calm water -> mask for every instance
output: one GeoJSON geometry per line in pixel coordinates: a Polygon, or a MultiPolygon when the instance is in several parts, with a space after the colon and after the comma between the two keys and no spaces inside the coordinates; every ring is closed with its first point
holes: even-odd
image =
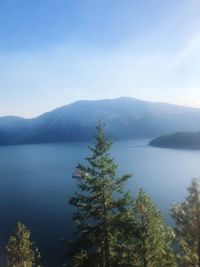
{"type": "MultiPolygon", "coordinates": [[[[71,220],[71,209],[68,205],[68,201],[74,190],[74,182],[71,176],[77,163],[80,162],[84,163],[83,158],[89,155],[88,144],[84,143],[79,143],[75,144],[64,144],[32,145],[0,147],[0,260],[0,266],[3,266],[4,248],[9,236],[14,228],[17,221],[21,221],[31,229],[32,237],[39,247],[43,257],[43,262],[45,267],[53,266],[54,267],[61,266],[61,260],[63,252],[62,238],[69,237],[72,231],[71,220]]],[[[173,202],[182,200],[186,194],[186,189],[189,185],[192,177],[200,176],[200,151],[191,151],[153,148],[147,146],[148,140],[133,140],[129,141],[117,142],[113,145],[112,154],[119,166],[119,174],[126,173],[134,173],[134,177],[128,183],[127,188],[135,193],[139,187],[143,187],[151,196],[163,213],[167,222],[170,223],[171,221],[168,215],[168,208],[173,202]]]]}

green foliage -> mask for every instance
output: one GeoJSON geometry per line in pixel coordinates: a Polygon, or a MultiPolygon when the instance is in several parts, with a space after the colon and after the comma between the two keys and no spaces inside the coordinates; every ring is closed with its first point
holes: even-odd
{"type": "Polygon", "coordinates": [[[200,179],[193,179],[191,185],[188,189],[188,196],[185,201],[179,204],[174,204],[171,210],[172,216],[176,222],[176,227],[175,229],[176,237],[179,247],[180,252],[178,256],[181,266],[193,267],[200,266],[200,179]]]}
{"type": "Polygon", "coordinates": [[[73,266],[80,266],[107,267],[116,266],[117,248],[123,242],[121,232],[122,227],[123,229],[123,220],[128,211],[127,208],[130,202],[130,198],[129,194],[124,192],[124,184],[130,177],[130,175],[125,175],[121,177],[116,176],[117,165],[114,162],[109,153],[111,142],[107,140],[104,132],[104,128],[100,123],[97,127],[97,133],[95,140],[94,147],[90,148],[92,156],[87,158],[87,166],[79,165],[78,168],[81,172],[81,177],[77,179],[77,190],[69,203],[76,208],[73,218],[77,226],[76,239],[73,243],[72,250],[72,254],[74,255],[73,266]]]}
{"type": "Polygon", "coordinates": [[[34,243],[31,241],[30,236],[31,235],[29,230],[23,224],[19,222],[17,225],[14,235],[10,237],[8,244],[6,248],[7,252],[7,259],[8,267],[28,267],[39,266],[35,264],[40,257],[40,255],[38,249],[34,247],[34,243]]]}
{"type": "Polygon", "coordinates": [[[173,237],[172,232],[164,223],[160,212],[155,206],[150,197],[141,189],[133,203],[133,221],[132,236],[129,241],[131,245],[129,247],[130,252],[129,257],[130,262],[129,266],[148,267],[168,267],[176,266],[175,259],[171,249],[171,245],[173,237]]]}
{"type": "Polygon", "coordinates": [[[85,265],[88,261],[88,256],[86,251],[85,250],[81,250],[75,254],[72,261],[72,266],[75,267],[84,266],[86,267],[86,265],[85,265]]]}

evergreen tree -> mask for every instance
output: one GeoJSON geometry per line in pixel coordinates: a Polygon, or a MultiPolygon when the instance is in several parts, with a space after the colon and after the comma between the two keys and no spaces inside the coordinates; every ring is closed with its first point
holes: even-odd
{"type": "Polygon", "coordinates": [[[176,224],[175,231],[180,253],[178,255],[179,260],[181,266],[190,267],[195,267],[200,266],[200,179],[193,179],[191,185],[188,189],[188,195],[185,201],[179,204],[174,204],[171,210],[172,216],[175,220],[176,224]]]}
{"type": "Polygon", "coordinates": [[[34,247],[34,243],[31,241],[30,236],[31,235],[29,230],[23,224],[19,222],[17,225],[14,235],[10,237],[8,244],[6,248],[7,252],[7,262],[9,267],[28,267],[39,266],[35,264],[40,257],[40,255],[38,249],[34,247]]]}
{"type": "Polygon", "coordinates": [[[74,255],[73,266],[81,266],[106,267],[117,266],[116,260],[118,251],[117,246],[122,243],[121,237],[122,237],[120,229],[123,227],[123,220],[127,211],[127,207],[130,202],[130,198],[129,193],[124,192],[124,184],[130,177],[130,175],[125,175],[121,177],[116,176],[117,165],[114,162],[109,153],[111,143],[106,137],[104,131],[104,127],[100,123],[97,127],[97,134],[95,137],[94,147],[90,148],[91,152],[91,156],[86,159],[88,163],[86,167],[82,165],[77,165],[81,175],[77,180],[77,190],[69,202],[77,209],[74,213],[73,218],[77,226],[76,239],[72,244],[72,252],[74,255]]]}
{"type": "Polygon", "coordinates": [[[173,234],[172,230],[166,227],[160,212],[155,206],[150,197],[141,189],[140,189],[138,194],[136,198],[133,203],[133,221],[132,236],[130,237],[129,244],[132,244],[129,257],[130,266],[147,267],[168,267],[176,266],[175,257],[171,249],[173,234]]]}

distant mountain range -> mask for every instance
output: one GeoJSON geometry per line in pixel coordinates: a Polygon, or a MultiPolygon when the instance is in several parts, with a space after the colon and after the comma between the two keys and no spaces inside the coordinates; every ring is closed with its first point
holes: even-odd
{"type": "Polygon", "coordinates": [[[169,135],[165,135],[160,137],[153,140],[149,143],[150,146],[167,148],[171,148],[188,149],[193,149],[200,150],[200,132],[195,133],[193,132],[179,132],[181,133],[176,133],[169,135]]]}
{"type": "Polygon", "coordinates": [[[70,142],[83,141],[87,141],[91,139],[95,132],[95,126],[99,120],[106,124],[106,133],[114,139],[150,138],[154,138],[165,134],[169,134],[180,131],[200,131],[200,109],[191,108],[162,103],[158,103],[143,101],[131,98],[123,97],[111,100],[87,101],[78,101],[54,110],[32,119],[27,119],[11,116],[0,118],[0,145],[32,144],[37,143],[70,142]]]}

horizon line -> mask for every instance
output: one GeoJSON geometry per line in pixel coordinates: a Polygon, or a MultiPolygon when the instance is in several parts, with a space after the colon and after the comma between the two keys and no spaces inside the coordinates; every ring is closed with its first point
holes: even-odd
{"type": "Polygon", "coordinates": [[[108,101],[122,99],[129,99],[137,101],[145,102],[149,103],[162,104],[174,106],[191,109],[195,109],[196,110],[200,109],[200,106],[190,106],[182,104],[179,104],[156,100],[149,100],[138,98],[127,96],[121,96],[119,97],[110,98],[92,99],[82,99],[76,100],[60,106],[58,106],[49,110],[29,117],[30,116],[16,115],[12,114],[4,115],[0,115],[0,118],[12,117],[24,119],[34,119],[43,115],[44,114],[51,112],[64,107],[75,104],[76,103],[84,101],[87,102],[93,102],[108,101]]]}

